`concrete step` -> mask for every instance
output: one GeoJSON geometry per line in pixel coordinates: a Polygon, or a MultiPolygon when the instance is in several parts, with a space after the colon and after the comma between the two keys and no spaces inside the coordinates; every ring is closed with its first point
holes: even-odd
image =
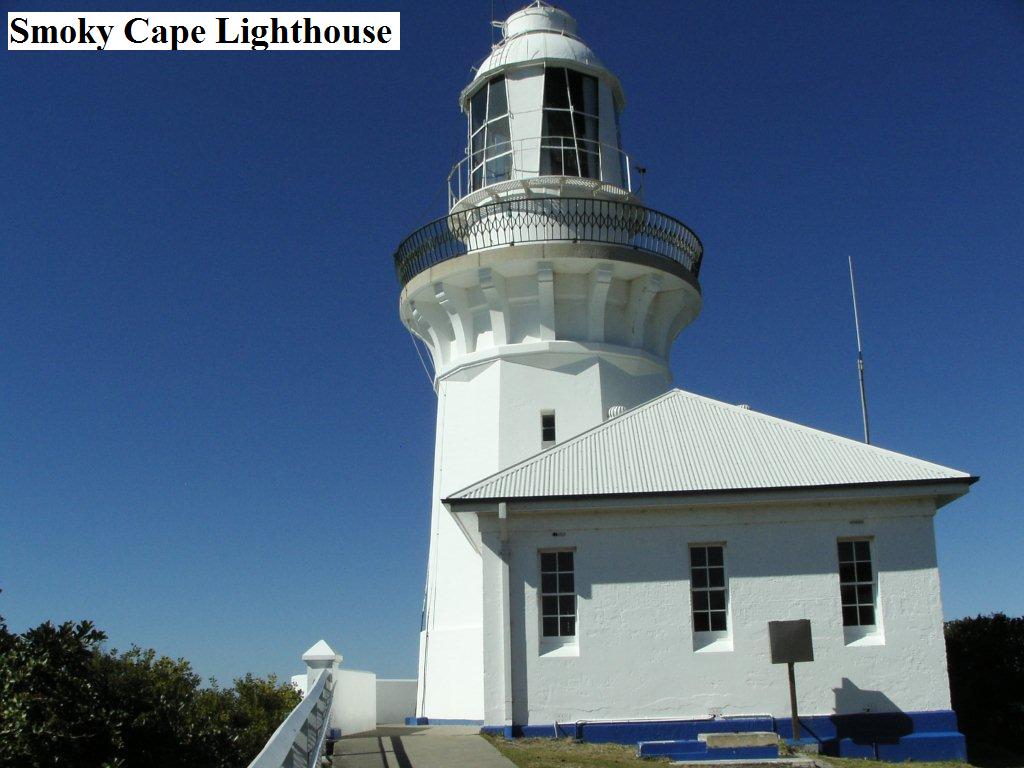
{"type": "Polygon", "coordinates": [[[707,744],[709,750],[718,748],[755,747],[778,745],[780,741],[778,734],[767,731],[748,731],[744,732],[711,732],[698,734],[698,740],[707,744]]]}

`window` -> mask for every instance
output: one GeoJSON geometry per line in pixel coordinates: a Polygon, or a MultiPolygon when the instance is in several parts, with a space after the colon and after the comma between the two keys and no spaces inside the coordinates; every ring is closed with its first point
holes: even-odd
{"type": "Polygon", "coordinates": [[[547,638],[574,638],[576,634],[576,596],[574,580],[574,551],[546,551],[540,553],[541,565],[541,595],[542,637],[547,638]]]}
{"type": "Polygon", "coordinates": [[[511,178],[511,142],[505,80],[503,76],[498,76],[482,86],[470,100],[469,118],[470,130],[469,146],[470,162],[470,188],[474,190],[511,178]]]}
{"type": "Polygon", "coordinates": [[[541,435],[542,449],[546,449],[551,447],[556,443],[555,412],[546,412],[541,414],[541,435]]]}
{"type": "Polygon", "coordinates": [[[544,83],[543,113],[540,175],[559,175],[601,178],[600,160],[598,82],[596,78],[565,68],[549,68],[545,70],[544,83]]]}
{"type": "Polygon", "coordinates": [[[876,625],[874,593],[874,580],[872,567],[870,541],[866,539],[838,541],[838,553],[842,614],[844,627],[872,626],[876,625]]]}
{"type": "Polygon", "coordinates": [[[724,547],[720,545],[690,545],[691,591],[693,613],[693,632],[723,632],[727,630],[727,592],[724,563],[724,547]]]}

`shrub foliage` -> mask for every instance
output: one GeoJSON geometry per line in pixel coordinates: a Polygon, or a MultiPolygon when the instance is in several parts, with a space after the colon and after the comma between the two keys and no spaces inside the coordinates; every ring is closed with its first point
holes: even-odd
{"type": "Polygon", "coordinates": [[[0,767],[35,768],[39,766],[66,766],[70,768],[131,768],[137,765],[158,768],[236,768],[247,764],[300,699],[291,686],[279,683],[274,676],[262,679],[247,675],[225,689],[214,683],[206,688],[186,660],[156,656],[155,652],[134,647],[125,653],[102,648],[107,636],[88,622],[44,623],[19,635],[10,632],[0,617],[0,767]]]}
{"type": "Polygon", "coordinates": [[[1024,747],[1024,617],[1011,617],[998,613],[993,615],[963,618],[945,623],[945,632],[952,704],[961,730],[967,739],[972,759],[980,752],[988,752],[994,749],[1019,753],[1024,747]]]}

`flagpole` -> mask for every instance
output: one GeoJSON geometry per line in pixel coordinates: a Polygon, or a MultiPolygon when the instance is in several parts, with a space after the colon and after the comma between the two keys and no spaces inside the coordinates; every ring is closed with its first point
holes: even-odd
{"type": "Polygon", "coordinates": [[[852,299],[854,315],[857,346],[857,361],[862,417],[865,443],[870,444],[870,436],[865,381],[863,352],[860,332],[859,321],[852,257],[848,257],[852,299]]]}

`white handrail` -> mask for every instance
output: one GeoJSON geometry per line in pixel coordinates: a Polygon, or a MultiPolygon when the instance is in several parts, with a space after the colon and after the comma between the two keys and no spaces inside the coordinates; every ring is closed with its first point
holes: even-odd
{"type": "Polygon", "coordinates": [[[600,142],[596,140],[550,135],[510,139],[503,141],[498,145],[481,149],[465,156],[453,165],[448,176],[448,198],[449,208],[468,194],[488,186],[493,182],[484,181],[479,187],[475,187],[472,180],[472,168],[481,164],[486,152],[493,152],[496,156],[488,159],[509,158],[509,179],[516,179],[523,173],[528,177],[540,176],[540,152],[554,150],[583,152],[597,156],[596,175],[564,174],[571,177],[590,178],[607,183],[612,181],[632,194],[634,190],[632,161],[628,153],[617,146],[600,142]],[[537,153],[536,164],[521,165],[522,155],[528,150],[532,155],[535,149],[537,153]],[[606,163],[605,154],[618,160],[618,166],[614,163],[606,163]],[[556,141],[560,146],[553,146],[556,141]]]}
{"type": "Polygon", "coordinates": [[[329,729],[329,719],[333,697],[333,683],[330,670],[322,670],[315,683],[302,700],[276,730],[262,750],[250,764],[248,768],[315,768],[324,746],[329,729]]]}

